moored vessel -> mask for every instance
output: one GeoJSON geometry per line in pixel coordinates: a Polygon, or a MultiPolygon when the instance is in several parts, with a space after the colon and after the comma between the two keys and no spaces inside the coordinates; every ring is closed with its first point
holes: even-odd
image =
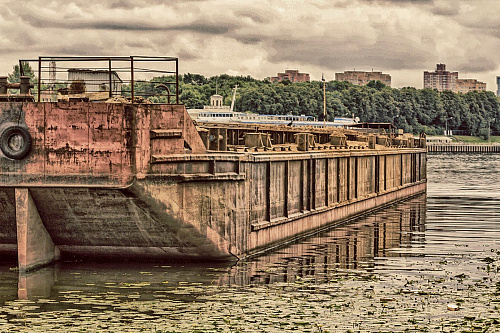
{"type": "Polygon", "coordinates": [[[24,93],[19,97],[9,93],[3,95],[0,104],[0,204],[3,212],[0,216],[0,253],[18,257],[20,270],[29,270],[53,261],[61,255],[112,259],[193,260],[244,258],[282,243],[425,191],[426,185],[426,150],[424,141],[385,130],[377,133],[333,128],[307,128],[269,124],[195,124],[179,101],[178,59],[166,57],[40,57],[34,82],[25,79],[24,93]],[[169,82],[150,79],[151,90],[138,90],[141,63],[159,63],[169,65],[174,69],[151,71],[152,76],[167,72],[173,76],[169,82]],[[59,79],[56,65],[50,63],[83,63],[86,70],[81,76],[67,77],[67,83],[59,79]],[[166,102],[156,104],[147,102],[153,91],[166,102]],[[100,72],[93,77],[89,64],[95,63],[100,72]],[[118,93],[117,84],[125,86],[118,93]],[[116,63],[122,72],[113,70],[116,63]],[[57,91],[57,85],[66,85],[57,91]]]}

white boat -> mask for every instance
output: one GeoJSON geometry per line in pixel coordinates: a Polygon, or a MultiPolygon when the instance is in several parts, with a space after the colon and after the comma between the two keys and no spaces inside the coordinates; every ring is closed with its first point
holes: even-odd
{"type": "Polygon", "coordinates": [[[198,123],[228,123],[251,124],[265,124],[286,125],[295,127],[298,126],[325,127],[347,127],[358,123],[360,118],[336,117],[333,122],[327,121],[328,122],[318,121],[314,116],[298,115],[272,115],[238,112],[232,111],[231,107],[222,105],[222,101],[223,97],[219,95],[211,95],[211,106],[206,106],[202,109],[189,109],[187,110],[192,119],[198,123]]]}

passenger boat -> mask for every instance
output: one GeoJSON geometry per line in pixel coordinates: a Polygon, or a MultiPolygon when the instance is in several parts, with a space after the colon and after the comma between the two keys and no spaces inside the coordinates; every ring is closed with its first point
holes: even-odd
{"type": "Polygon", "coordinates": [[[357,124],[360,118],[335,117],[334,121],[319,121],[315,116],[301,115],[275,115],[238,112],[233,111],[233,102],[231,107],[222,105],[222,95],[211,95],[211,106],[206,106],[202,109],[187,109],[188,113],[193,120],[197,123],[230,123],[253,124],[263,124],[286,125],[295,127],[299,126],[320,127],[346,127],[357,124]]]}

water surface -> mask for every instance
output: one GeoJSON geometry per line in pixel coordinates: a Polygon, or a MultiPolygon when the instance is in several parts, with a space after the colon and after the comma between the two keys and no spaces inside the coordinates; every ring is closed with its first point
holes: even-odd
{"type": "Polygon", "coordinates": [[[428,155],[428,194],[419,196],[255,258],[235,265],[210,263],[202,264],[171,263],[97,264],[66,262],[21,277],[12,268],[16,263],[1,264],[0,269],[0,331],[28,329],[32,331],[104,331],[127,332],[144,331],[202,332],[268,332],[301,331],[319,332],[438,331],[449,332],[499,329],[500,285],[499,275],[500,245],[500,155],[462,154],[428,155]],[[450,303],[461,307],[458,311],[447,310],[450,303]]]}

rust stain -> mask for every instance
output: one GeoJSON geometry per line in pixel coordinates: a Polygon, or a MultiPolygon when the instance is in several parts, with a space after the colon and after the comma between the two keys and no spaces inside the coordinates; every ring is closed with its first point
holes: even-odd
{"type": "MultiPolygon", "coordinates": [[[[152,154],[160,155],[183,154],[186,141],[194,153],[206,153],[205,148],[194,126],[188,127],[183,123],[187,113],[183,105],[119,104],[81,102],[37,103],[32,102],[16,103],[0,103],[0,125],[8,121],[23,121],[29,130],[32,140],[32,150],[23,160],[11,160],[0,154],[0,186],[14,186],[20,184],[43,185],[43,178],[58,179],[58,182],[71,184],[74,175],[99,176],[108,185],[125,186],[134,178],[137,172],[144,174],[148,172],[152,154]],[[165,139],[150,139],[151,129],[177,129],[183,132],[181,137],[165,139]],[[8,174],[16,174],[16,177],[9,177],[8,174]]],[[[75,185],[85,186],[84,182],[75,185]]]]}

